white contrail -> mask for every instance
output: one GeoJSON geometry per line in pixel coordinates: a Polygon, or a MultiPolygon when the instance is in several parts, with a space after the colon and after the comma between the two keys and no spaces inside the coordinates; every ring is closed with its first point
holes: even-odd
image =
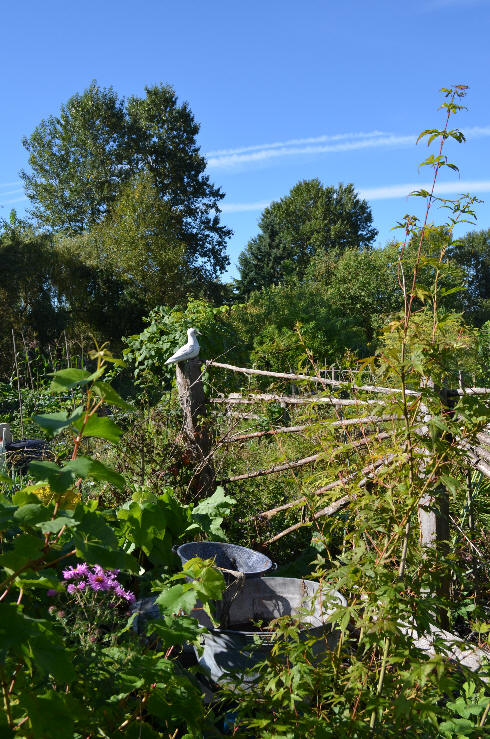
{"type": "Polygon", "coordinates": [[[390,135],[388,133],[376,130],[371,132],[344,133],[304,138],[289,139],[289,140],[270,143],[244,146],[237,148],[221,149],[208,152],[203,155],[206,157],[216,157],[224,155],[229,155],[238,154],[251,151],[271,149],[310,144],[324,143],[328,141],[337,141],[347,139],[365,138],[390,135]]]}
{"type": "MultiPolygon", "coordinates": [[[[384,186],[373,188],[360,188],[358,192],[361,197],[367,200],[380,200],[407,197],[411,191],[425,190],[430,191],[432,183],[413,183],[406,184],[384,186]]],[[[478,181],[470,181],[442,182],[437,184],[435,188],[435,195],[481,192],[486,192],[490,191],[490,180],[482,180],[478,181]]]]}
{"type": "MultiPolygon", "coordinates": [[[[389,185],[370,188],[361,188],[357,191],[361,197],[367,200],[378,200],[393,199],[407,197],[411,192],[423,189],[430,191],[431,183],[407,183],[403,184],[389,185]]],[[[452,194],[457,193],[490,192],[490,180],[480,180],[478,181],[469,181],[443,182],[438,184],[435,191],[436,195],[452,194]]],[[[272,201],[258,201],[260,202],[240,203],[225,203],[220,206],[221,211],[227,213],[254,211],[261,211],[270,205],[272,201]]]]}
{"type": "Polygon", "coordinates": [[[415,135],[403,136],[388,135],[388,136],[375,137],[364,139],[341,142],[319,146],[313,145],[284,147],[275,149],[264,149],[242,154],[234,154],[212,157],[208,158],[207,165],[212,168],[228,168],[250,162],[256,162],[288,156],[307,154],[320,154],[361,149],[411,145],[415,144],[416,139],[415,135]]]}
{"type": "MultiPolygon", "coordinates": [[[[290,156],[311,155],[376,148],[400,147],[415,144],[417,138],[416,134],[406,135],[400,135],[378,131],[373,131],[366,133],[349,133],[290,140],[282,142],[274,142],[269,144],[245,146],[232,149],[224,149],[206,153],[209,168],[231,168],[248,163],[258,162],[290,156]]],[[[490,126],[474,126],[461,130],[467,138],[474,138],[490,136],[490,126]]]]}
{"type": "Polygon", "coordinates": [[[6,205],[10,204],[24,201],[28,199],[26,195],[22,197],[12,199],[4,200],[0,200],[0,205],[6,205]]]}
{"type": "Polygon", "coordinates": [[[262,202],[240,203],[224,203],[220,205],[220,210],[225,213],[230,212],[238,212],[255,211],[259,211],[265,209],[269,205],[271,201],[260,201],[262,202]]]}

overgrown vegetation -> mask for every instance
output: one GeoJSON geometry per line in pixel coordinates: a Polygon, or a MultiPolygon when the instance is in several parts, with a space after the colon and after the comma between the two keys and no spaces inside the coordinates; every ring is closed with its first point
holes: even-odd
{"type": "MultiPolygon", "coordinates": [[[[181,181],[167,186],[152,169],[171,128],[147,137],[158,100],[165,100],[173,126],[184,126],[201,184],[216,206],[220,193],[207,182],[194,142],[196,131],[190,111],[166,88],[151,88],[145,98],[125,102],[95,86],[69,101],[61,117],[44,123],[29,140],[34,175],[26,177],[41,222],[58,229],[50,235],[14,218],[4,226],[0,247],[20,291],[4,286],[13,307],[0,339],[6,349],[16,339],[15,356],[5,349],[0,401],[0,421],[10,423],[15,436],[38,436],[50,441],[52,460],[31,462],[25,476],[6,461],[0,481],[0,678],[4,710],[0,720],[2,736],[35,737],[331,737],[484,737],[490,710],[488,563],[489,559],[488,394],[465,390],[488,382],[488,232],[472,233],[459,242],[452,235],[458,223],[474,224],[476,199],[440,200],[433,190],[442,166],[454,167],[444,154],[445,141],[465,139],[449,125],[467,90],[461,85],[444,91],[445,127],[424,132],[420,138],[441,147],[423,163],[433,169],[433,189],[416,193],[427,205],[422,223],[407,215],[399,225],[403,237],[380,250],[369,247],[374,233],[367,203],[358,201],[352,188],[323,188],[319,182],[303,183],[263,215],[260,235],[248,248],[236,290],[212,283],[220,269],[216,253],[198,280],[191,219],[176,226],[173,193],[183,197],[181,181]],[[325,649],[325,635],[308,637],[298,616],[278,618],[270,625],[273,650],[246,685],[236,681],[204,689],[199,667],[187,665],[181,648],[201,642],[196,603],[211,618],[227,584],[212,562],[193,559],[181,569],[173,548],[187,539],[227,540],[265,552],[280,565],[277,575],[317,580],[337,646],[325,649]],[[202,358],[249,368],[308,375],[308,380],[244,374],[212,365],[203,368],[217,489],[210,498],[189,503],[188,491],[196,471],[177,400],[173,367],[164,363],[192,325],[202,331],[202,358]],[[48,155],[76,193],[87,170],[98,166],[79,157],[65,175],[60,168],[60,125],[76,137],[87,131],[107,142],[103,161],[116,172],[122,161],[128,176],[64,210],[56,192],[45,190],[37,161],[48,155]],[[353,202],[365,225],[342,241],[329,199],[353,202]],[[155,597],[161,614],[140,634],[129,603],[147,597],[155,597]],[[110,338],[124,350],[124,364],[104,346],[89,349],[88,332],[102,333],[105,314],[110,338]],[[431,222],[434,202],[444,206],[450,216],[442,226],[431,222]],[[312,191],[319,196],[313,212],[306,212],[301,198],[312,191]],[[135,125],[140,148],[128,153],[126,143],[135,125]],[[69,272],[75,243],[81,272],[69,272]],[[113,313],[127,305],[129,314],[112,325],[113,313]],[[348,605],[332,602],[330,592],[341,591],[348,605]],[[29,254],[37,247],[42,258],[33,267],[29,254]],[[278,272],[278,254],[291,256],[278,272]]],[[[210,240],[225,235],[215,220],[210,240]]]]}

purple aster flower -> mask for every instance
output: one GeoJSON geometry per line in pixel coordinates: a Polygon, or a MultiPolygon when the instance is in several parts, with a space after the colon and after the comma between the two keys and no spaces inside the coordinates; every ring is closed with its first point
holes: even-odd
{"type": "Polygon", "coordinates": [[[67,592],[70,594],[72,594],[75,592],[76,588],[75,584],[71,583],[72,584],[69,584],[67,588],[67,592]]]}
{"type": "Polygon", "coordinates": [[[73,571],[75,577],[86,576],[89,574],[89,568],[87,564],[88,563],[81,563],[76,566],[73,571]]]}
{"type": "Polygon", "coordinates": [[[71,567],[67,568],[68,569],[63,570],[63,576],[65,580],[76,579],[83,576],[87,576],[90,570],[86,563],[79,563],[75,568],[71,567]]]}
{"type": "Polygon", "coordinates": [[[48,589],[47,594],[48,597],[55,597],[58,593],[59,592],[55,589],[48,589]]]}
{"type": "Polygon", "coordinates": [[[135,601],[135,595],[130,591],[126,591],[118,582],[117,585],[114,589],[114,591],[116,595],[130,603],[135,601]]]}
{"type": "Polygon", "coordinates": [[[82,580],[78,583],[77,588],[80,590],[84,589],[86,586],[86,582],[83,580],[82,580]]]}
{"type": "Polygon", "coordinates": [[[92,590],[97,591],[106,591],[111,589],[112,584],[112,580],[109,578],[107,576],[102,568],[98,568],[94,573],[88,573],[88,583],[92,590]]]}

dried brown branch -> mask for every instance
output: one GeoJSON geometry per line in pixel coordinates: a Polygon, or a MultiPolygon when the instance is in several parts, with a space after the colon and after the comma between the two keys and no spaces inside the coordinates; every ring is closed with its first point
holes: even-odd
{"type": "Polygon", "coordinates": [[[324,397],[316,395],[304,396],[284,396],[267,393],[259,393],[244,397],[238,393],[223,397],[210,398],[210,403],[215,403],[251,405],[261,401],[284,403],[292,405],[300,405],[316,403],[337,406],[384,405],[384,401],[370,400],[361,400],[337,398],[333,396],[324,397]]]}
{"type": "MultiPolygon", "coordinates": [[[[359,486],[363,487],[369,479],[369,475],[390,463],[394,459],[394,455],[388,455],[356,472],[352,473],[338,480],[333,481],[325,486],[311,492],[308,496],[313,496],[320,495],[342,486],[355,479],[359,474],[368,475],[360,480],[359,486]]],[[[240,519],[240,522],[261,519],[269,520],[278,513],[296,506],[303,505],[307,502],[307,497],[302,497],[250,517],[244,519],[240,519]]]]}
{"type": "MultiPolygon", "coordinates": [[[[306,381],[320,384],[326,386],[341,387],[352,386],[358,390],[387,394],[400,393],[401,389],[396,389],[372,385],[364,385],[358,386],[348,382],[329,379],[316,376],[297,374],[274,372],[242,367],[221,363],[211,360],[206,362],[206,366],[213,366],[249,375],[256,375],[280,378],[280,379],[306,381]]],[[[419,391],[411,391],[410,389],[409,394],[420,395],[419,391]]]]}
{"type": "Polygon", "coordinates": [[[231,436],[225,441],[230,443],[242,441],[254,438],[259,438],[270,435],[274,435],[286,433],[297,433],[315,427],[322,428],[327,427],[331,428],[346,427],[353,425],[358,425],[378,423],[400,420],[398,416],[394,415],[386,415],[382,416],[368,416],[357,418],[335,421],[311,423],[297,426],[283,427],[266,431],[259,431],[231,436]]]}

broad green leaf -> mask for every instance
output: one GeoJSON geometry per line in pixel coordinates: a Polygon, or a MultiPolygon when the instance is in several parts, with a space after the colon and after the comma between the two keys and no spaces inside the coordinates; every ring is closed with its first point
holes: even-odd
{"type": "Polygon", "coordinates": [[[38,502],[36,503],[30,503],[23,505],[16,510],[13,517],[19,526],[33,526],[50,518],[51,514],[50,509],[38,502]]]}
{"type": "Polygon", "coordinates": [[[222,541],[226,540],[224,532],[221,528],[221,524],[225,516],[228,515],[236,500],[226,495],[223,487],[218,487],[213,495],[202,501],[192,509],[191,516],[195,524],[189,527],[188,531],[199,528],[215,540],[222,541]]]}
{"type": "Polygon", "coordinates": [[[76,556],[92,565],[98,564],[105,568],[115,569],[119,569],[137,574],[140,570],[140,566],[135,558],[120,550],[109,550],[106,546],[96,543],[91,543],[84,540],[77,534],[74,540],[76,548],[76,556]]]}
{"type": "Polygon", "coordinates": [[[191,584],[177,584],[169,588],[162,591],[156,599],[156,602],[164,613],[171,614],[178,614],[181,610],[186,613],[190,613],[194,607],[198,597],[196,591],[191,584]]]}
{"type": "Polygon", "coordinates": [[[112,387],[109,383],[100,380],[93,384],[92,391],[103,399],[106,404],[113,405],[124,410],[132,411],[134,408],[130,404],[123,400],[120,396],[112,387]]]}
{"type": "MultiPolygon", "coordinates": [[[[106,417],[100,417],[96,415],[93,415],[88,418],[87,422],[83,428],[83,436],[101,438],[113,442],[118,442],[123,432],[112,420],[106,417]]],[[[80,433],[83,423],[83,419],[80,418],[72,424],[80,433]]]]}
{"type": "Polygon", "coordinates": [[[55,493],[63,493],[72,487],[76,480],[75,475],[71,469],[63,468],[58,467],[54,462],[48,462],[34,461],[29,464],[29,473],[35,480],[42,481],[46,481],[55,493]]]}
{"type": "Polygon", "coordinates": [[[50,392],[62,392],[78,386],[81,387],[86,385],[98,379],[103,374],[103,370],[96,371],[95,373],[88,372],[90,371],[73,368],[66,368],[53,373],[52,374],[53,379],[51,382],[49,389],[50,392]]]}
{"type": "Polygon", "coordinates": [[[26,488],[15,492],[12,497],[12,501],[15,505],[20,506],[24,505],[28,503],[32,503],[39,504],[39,499],[32,491],[36,486],[29,486],[26,488]]]}
{"type": "Polygon", "coordinates": [[[83,416],[83,407],[79,406],[70,416],[67,412],[60,411],[60,412],[45,414],[40,414],[33,416],[34,422],[42,428],[47,431],[50,436],[54,436],[60,433],[65,428],[71,425],[76,421],[83,416]]]}
{"type": "Polygon", "coordinates": [[[52,520],[47,521],[43,521],[38,524],[38,528],[42,531],[43,534],[50,533],[56,534],[64,527],[68,528],[72,528],[78,526],[78,521],[77,521],[70,517],[64,516],[60,516],[52,520]]]}
{"type": "Polygon", "coordinates": [[[13,548],[9,550],[0,556],[0,567],[4,567],[9,575],[19,570],[32,562],[39,560],[43,553],[44,543],[43,538],[30,534],[24,533],[19,535],[14,539],[13,548]]]}
{"type": "Polygon", "coordinates": [[[71,694],[60,691],[48,690],[44,693],[39,695],[27,693],[22,696],[21,705],[28,714],[32,727],[30,736],[41,737],[45,739],[73,739],[74,733],[74,715],[81,712],[73,710],[77,703],[71,694]]]}
{"type": "Polygon", "coordinates": [[[121,490],[125,488],[125,482],[124,477],[100,462],[85,456],[80,456],[65,465],[63,469],[70,471],[77,477],[94,479],[108,482],[121,490]]]}
{"type": "Polygon", "coordinates": [[[153,621],[148,624],[147,631],[148,634],[156,634],[161,640],[165,647],[193,642],[197,639],[202,630],[197,620],[191,617],[185,616],[174,617],[166,616],[164,618],[153,621]]]}

